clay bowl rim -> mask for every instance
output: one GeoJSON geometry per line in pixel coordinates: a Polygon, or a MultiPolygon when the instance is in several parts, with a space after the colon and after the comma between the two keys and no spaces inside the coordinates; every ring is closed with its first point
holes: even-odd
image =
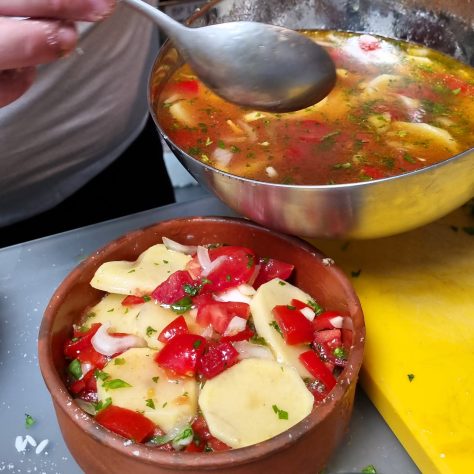
{"type": "MultiPolygon", "coordinates": [[[[61,409],[75,425],[97,442],[119,451],[122,455],[131,456],[125,439],[100,426],[93,418],[85,414],[74,401],[53,362],[52,347],[52,329],[55,318],[69,291],[80,277],[85,267],[92,266],[98,267],[111,254],[121,247],[147,233],[160,235],[160,229],[172,225],[188,222],[195,226],[213,224],[220,225],[229,223],[257,233],[266,235],[287,244],[290,248],[299,247],[323,266],[322,260],[327,256],[302,239],[273,231],[245,219],[219,216],[196,216],[165,220],[124,234],[101,247],[71,270],[58,286],[47,305],[40,327],[38,342],[38,353],[40,370],[56,409],[61,409]]],[[[235,466],[250,463],[268,456],[277,451],[287,449],[312,430],[331,413],[353,382],[357,383],[358,373],[362,364],[365,334],[364,318],[360,302],[347,276],[336,265],[330,264],[327,269],[334,274],[336,280],[348,295],[349,307],[353,312],[353,344],[348,362],[330,395],[307,417],[286,431],[270,439],[257,444],[242,448],[210,454],[177,452],[166,452],[143,444],[133,443],[134,451],[138,452],[136,458],[139,463],[155,464],[169,469],[204,468],[214,469],[231,464],[235,466]]]]}

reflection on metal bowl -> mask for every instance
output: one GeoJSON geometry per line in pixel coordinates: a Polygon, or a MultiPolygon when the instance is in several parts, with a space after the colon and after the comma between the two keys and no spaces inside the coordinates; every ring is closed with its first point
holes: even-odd
{"type": "MultiPolygon", "coordinates": [[[[163,137],[182,164],[199,182],[211,190],[227,205],[245,217],[273,229],[306,237],[351,238],[376,238],[400,233],[428,223],[452,211],[474,196],[474,149],[468,150],[440,163],[399,176],[352,184],[305,186],[267,183],[239,177],[215,169],[197,160],[175,145],[160,127],[153,101],[170,75],[182,62],[172,44],[167,43],[158,56],[151,75],[154,79],[150,85],[150,103],[154,120],[163,137]]],[[[276,5],[270,0],[257,0],[250,2],[235,0],[218,0],[210,3],[193,17],[190,22],[196,26],[227,21],[252,20],[282,25],[295,29],[331,29],[374,33],[389,37],[417,42],[449,54],[466,63],[474,65],[474,11],[463,1],[434,2],[427,0],[360,0],[356,1],[304,0],[282,0],[276,5]]]]}

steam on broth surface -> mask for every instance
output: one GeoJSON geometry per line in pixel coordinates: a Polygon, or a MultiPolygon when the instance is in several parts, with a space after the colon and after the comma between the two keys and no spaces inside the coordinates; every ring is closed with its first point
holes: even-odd
{"type": "Polygon", "coordinates": [[[474,146],[474,69],[434,50],[410,43],[362,34],[328,31],[304,31],[309,36],[328,49],[337,67],[337,85],[322,102],[297,112],[278,114],[248,110],[227,102],[217,96],[201,83],[186,64],[177,70],[154,101],[159,122],[170,139],[186,152],[202,162],[229,173],[256,180],[285,184],[312,185],[348,183],[384,178],[419,169],[451,157],[474,146]]]}

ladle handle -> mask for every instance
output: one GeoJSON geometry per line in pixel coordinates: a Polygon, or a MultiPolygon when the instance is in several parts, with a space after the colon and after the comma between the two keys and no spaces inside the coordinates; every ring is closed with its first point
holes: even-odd
{"type": "Polygon", "coordinates": [[[169,37],[174,38],[181,30],[188,29],[155,7],[141,0],[120,0],[138,12],[146,16],[160,27],[169,37]]]}

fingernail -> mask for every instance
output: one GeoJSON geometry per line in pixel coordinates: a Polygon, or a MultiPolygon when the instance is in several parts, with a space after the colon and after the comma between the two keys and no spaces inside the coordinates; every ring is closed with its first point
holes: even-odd
{"type": "Polygon", "coordinates": [[[59,46],[62,53],[67,53],[71,51],[75,48],[77,40],[77,36],[75,28],[73,25],[67,23],[63,23],[58,30],[57,35],[59,46]]]}
{"type": "Polygon", "coordinates": [[[92,7],[92,12],[89,16],[90,21],[96,21],[104,18],[112,12],[115,1],[113,0],[89,0],[92,7]]]}

